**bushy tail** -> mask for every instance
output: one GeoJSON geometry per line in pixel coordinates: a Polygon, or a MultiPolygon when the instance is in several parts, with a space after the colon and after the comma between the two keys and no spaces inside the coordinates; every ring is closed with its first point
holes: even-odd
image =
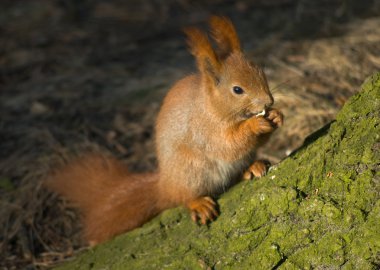
{"type": "Polygon", "coordinates": [[[48,188],[62,195],[71,201],[75,203],[82,213],[83,218],[85,238],[92,244],[96,244],[109,239],[116,235],[135,228],[141,225],[165,209],[165,207],[159,197],[158,192],[158,174],[131,174],[123,164],[116,159],[99,155],[88,155],[73,161],[69,164],[54,171],[45,182],[48,188]]]}

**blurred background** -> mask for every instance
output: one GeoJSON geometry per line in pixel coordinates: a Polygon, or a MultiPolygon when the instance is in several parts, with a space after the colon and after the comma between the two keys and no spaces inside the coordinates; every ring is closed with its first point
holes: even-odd
{"type": "Polygon", "coordinates": [[[175,81],[195,70],[194,62],[187,50],[182,28],[191,25],[205,26],[211,14],[228,16],[235,24],[247,57],[264,67],[276,101],[275,106],[285,113],[285,125],[274,134],[270,142],[259,151],[258,155],[276,164],[301,145],[306,136],[330,122],[349,97],[358,91],[364,79],[380,69],[380,0],[255,0],[247,1],[217,0],[144,0],[81,0],[1,0],[0,6],[0,269],[46,269],[71,257],[86,247],[81,238],[77,214],[67,202],[43,189],[40,183],[51,167],[68,161],[71,156],[91,150],[108,152],[120,158],[134,171],[155,170],[156,164],[153,141],[155,119],[164,95],[175,81]]]}

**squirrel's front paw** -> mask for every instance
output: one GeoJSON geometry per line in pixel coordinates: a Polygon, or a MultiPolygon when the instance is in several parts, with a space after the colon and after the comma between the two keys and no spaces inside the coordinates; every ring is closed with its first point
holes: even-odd
{"type": "Polygon", "coordinates": [[[283,118],[284,118],[282,113],[278,110],[273,108],[269,110],[268,115],[266,118],[272,122],[275,127],[279,127],[283,125],[283,118]]]}
{"type": "Polygon", "coordinates": [[[207,196],[203,197],[201,197],[194,200],[188,203],[187,206],[190,209],[191,213],[191,217],[194,222],[196,222],[199,220],[201,224],[205,225],[208,221],[212,221],[218,216],[218,212],[216,209],[216,204],[212,198],[207,196]]]}
{"type": "Polygon", "coordinates": [[[243,176],[244,181],[245,180],[250,180],[254,178],[252,177],[256,177],[259,178],[263,176],[267,173],[268,168],[270,165],[270,163],[266,161],[260,160],[258,160],[254,162],[253,163],[246,171],[243,176]]]}
{"type": "Polygon", "coordinates": [[[275,127],[272,122],[268,119],[262,116],[261,116],[251,119],[254,121],[250,122],[253,124],[252,127],[253,132],[257,134],[258,135],[270,133],[274,131],[275,127]]]}

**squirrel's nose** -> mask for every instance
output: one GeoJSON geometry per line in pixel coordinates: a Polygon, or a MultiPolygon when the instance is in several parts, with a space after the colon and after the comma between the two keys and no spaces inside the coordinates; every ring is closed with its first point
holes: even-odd
{"type": "Polygon", "coordinates": [[[266,109],[271,107],[274,103],[274,101],[272,97],[269,98],[271,99],[267,101],[264,106],[265,106],[266,109]]]}

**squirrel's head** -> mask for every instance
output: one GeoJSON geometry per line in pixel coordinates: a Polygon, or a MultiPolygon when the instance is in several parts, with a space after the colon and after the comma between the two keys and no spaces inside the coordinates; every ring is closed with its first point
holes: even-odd
{"type": "Polygon", "coordinates": [[[206,34],[195,28],[190,28],[185,31],[188,36],[190,48],[197,61],[197,65],[201,75],[203,87],[206,93],[209,98],[210,104],[221,116],[227,120],[240,120],[251,117],[259,113],[272,106],[274,101],[269,89],[265,75],[262,70],[256,65],[249,62],[241,51],[240,43],[235,30],[230,20],[223,17],[212,16],[210,22],[212,36],[218,48],[217,52],[215,52],[206,34]]]}

